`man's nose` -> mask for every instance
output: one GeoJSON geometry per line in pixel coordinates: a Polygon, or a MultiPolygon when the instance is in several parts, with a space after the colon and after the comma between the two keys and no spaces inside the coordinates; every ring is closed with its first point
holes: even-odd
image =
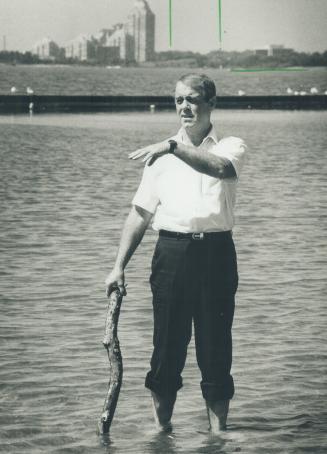
{"type": "Polygon", "coordinates": [[[188,100],[184,98],[183,103],[182,101],[181,107],[183,110],[187,110],[191,109],[191,105],[189,101],[188,100]]]}

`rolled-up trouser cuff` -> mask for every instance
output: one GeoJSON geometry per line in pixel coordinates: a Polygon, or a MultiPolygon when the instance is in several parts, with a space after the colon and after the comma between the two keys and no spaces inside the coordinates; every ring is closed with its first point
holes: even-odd
{"type": "Polygon", "coordinates": [[[201,382],[201,386],[202,394],[205,400],[214,401],[223,400],[227,400],[231,399],[234,395],[234,383],[231,375],[228,380],[223,384],[217,384],[210,382],[201,382]]]}
{"type": "Polygon", "coordinates": [[[161,382],[158,380],[154,379],[151,375],[151,370],[146,376],[145,383],[145,387],[153,391],[157,394],[163,396],[171,395],[176,393],[179,389],[181,389],[183,385],[182,381],[182,377],[178,377],[177,379],[173,381],[169,381],[161,382]]]}

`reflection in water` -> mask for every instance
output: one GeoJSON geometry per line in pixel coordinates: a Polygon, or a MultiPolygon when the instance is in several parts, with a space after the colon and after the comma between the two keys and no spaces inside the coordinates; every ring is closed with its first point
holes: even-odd
{"type": "Polygon", "coordinates": [[[209,435],[206,440],[202,441],[202,446],[197,447],[197,449],[193,451],[194,453],[205,454],[226,454],[229,452],[233,452],[229,450],[224,448],[228,448],[227,443],[225,437],[225,435],[209,435]]]}
{"type": "Polygon", "coordinates": [[[143,452],[147,454],[177,454],[181,453],[194,454],[227,454],[233,452],[241,452],[242,450],[241,443],[245,441],[245,436],[240,432],[231,432],[227,431],[220,434],[213,434],[209,431],[203,432],[196,432],[191,433],[189,429],[188,430],[184,430],[173,432],[170,435],[162,432],[156,433],[152,436],[151,440],[146,444],[143,452]],[[198,438],[201,433],[201,439],[198,438]]]}
{"type": "Polygon", "coordinates": [[[114,441],[111,439],[110,434],[98,434],[99,438],[99,443],[102,448],[104,448],[102,451],[102,453],[113,454],[117,452],[117,448],[114,444],[114,441]]]}
{"type": "Polygon", "coordinates": [[[144,448],[144,453],[149,454],[155,454],[162,453],[171,454],[175,454],[179,452],[176,446],[176,439],[174,433],[167,433],[163,432],[158,432],[154,434],[151,440],[147,442],[144,448]]]}

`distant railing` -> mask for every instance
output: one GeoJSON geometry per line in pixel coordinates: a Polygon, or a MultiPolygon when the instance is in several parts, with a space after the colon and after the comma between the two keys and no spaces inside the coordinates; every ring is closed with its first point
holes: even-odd
{"type": "MultiPolygon", "coordinates": [[[[142,111],[171,110],[175,108],[174,102],[174,98],[170,96],[67,96],[45,95],[0,95],[0,113],[25,113],[32,112],[39,113],[62,112],[94,112],[117,111],[142,111]]],[[[307,95],[303,96],[289,95],[281,96],[217,96],[216,109],[270,109],[293,110],[327,110],[327,95],[307,95]]]]}

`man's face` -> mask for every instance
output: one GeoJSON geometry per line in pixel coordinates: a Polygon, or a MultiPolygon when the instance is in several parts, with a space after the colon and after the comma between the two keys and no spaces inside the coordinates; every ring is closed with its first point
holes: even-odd
{"type": "Polygon", "coordinates": [[[194,127],[201,129],[202,128],[207,128],[210,123],[210,116],[212,108],[212,102],[209,102],[204,99],[202,94],[183,82],[178,82],[176,86],[175,95],[175,100],[176,110],[181,122],[181,125],[186,129],[194,127]]]}

